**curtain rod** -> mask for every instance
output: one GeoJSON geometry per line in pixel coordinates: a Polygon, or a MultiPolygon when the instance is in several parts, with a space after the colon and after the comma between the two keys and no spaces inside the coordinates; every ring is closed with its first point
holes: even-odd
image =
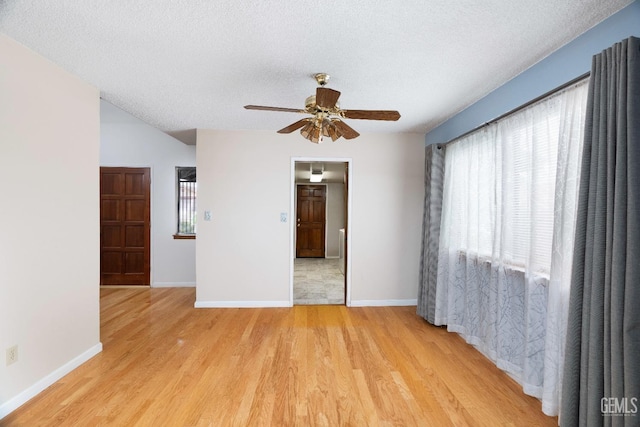
{"type": "Polygon", "coordinates": [[[438,147],[445,146],[474,132],[484,127],[497,122],[504,118],[521,110],[533,104],[558,92],[587,78],[590,76],[590,71],[583,74],[551,90],[511,110],[468,131],[444,143],[436,144],[438,147]]]}

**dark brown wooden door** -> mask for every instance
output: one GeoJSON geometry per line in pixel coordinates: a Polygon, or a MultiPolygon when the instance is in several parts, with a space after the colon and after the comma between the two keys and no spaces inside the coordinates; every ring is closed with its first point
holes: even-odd
{"type": "Polygon", "coordinates": [[[101,285],[150,285],[150,168],[122,168],[100,167],[100,175],[101,261],[101,276],[100,281],[101,285]]]}
{"type": "Polygon", "coordinates": [[[296,257],[325,257],[325,236],[326,186],[322,185],[301,185],[297,187],[297,227],[296,250],[296,257]]]}

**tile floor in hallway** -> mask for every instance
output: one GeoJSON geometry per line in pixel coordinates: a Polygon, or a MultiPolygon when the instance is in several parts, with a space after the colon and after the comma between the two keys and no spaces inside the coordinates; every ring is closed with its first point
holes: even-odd
{"type": "Polygon", "coordinates": [[[345,299],[344,291],[345,281],[344,275],[340,270],[340,259],[312,258],[296,258],[294,261],[294,283],[293,287],[294,299],[294,304],[299,305],[334,304],[345,304],[345,299]]]}

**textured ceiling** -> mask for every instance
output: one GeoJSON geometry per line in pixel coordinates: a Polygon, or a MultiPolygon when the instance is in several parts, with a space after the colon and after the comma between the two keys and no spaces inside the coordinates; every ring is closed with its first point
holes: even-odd
{"type": "Polygon", "coordinates": [[[315,92],[314,73],[325,72],[333,76],[328,86],[342,92],[341,107],[347,109],[396,109],[403,115],[398,122],[348,121],[358,132],[426,132],[633,1],[629,0],[549,0],[527,1],[499,0],[395,0],[328,0],[320,1],[298,0],[77,0],[0,0],[0,31],[37,52],[100,89],[102,98],[161,130],[175,134],[193,135],[194,128],[277,130],[301,118],[295,113],[248,111],[241,108],[247,104],[303,108],[305,98],[315,92]]]}

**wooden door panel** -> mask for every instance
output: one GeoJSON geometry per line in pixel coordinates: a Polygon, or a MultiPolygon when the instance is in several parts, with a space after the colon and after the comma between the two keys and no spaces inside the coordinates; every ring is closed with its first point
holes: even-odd
{"type": "Polygon", "coordinates": [[[144,248],[144,241],[145,234],[144,225],[127,225],[125,228],[125,247],[130,248],[144,248]]]}
{"type": "Polygon", "coordinates": [[[137,221],[144,222],[146,214],[146,201],[142,199],[137,199],[133,200],[125,200],[125,221],[137,221]]]}
{"type": "Polygon", "coordinates": [[[120,274],[122,270],[122,257],[120,252],[109,252],[103,251],[101,258],[101,274],[120,274]]]}
{"type": "Polygon", "coordinates": [[[101,204],[101,285],[148,285],[150,281],[150,170],[146,168],[101,168],[101,204]]]}
{"type": "MultiPolygon", "coordinates": [[[[323,197],[323,200],[313,200],[313,206],[310,212],[309,211],[309,216],[312,218],[309,220],[315,223],[325,222],[325,201],[323,197]]],[[[318,196],[314,196],[314,198],[316,197],[318,196]]]]}
{"type": "Polygon", "coordinates": [[[297,247],[300,248],[308,248],[309,246],[309,231],[306,229],[298,229],[297,238],[297,247]]]}
{"type": "Polygon", "coordinates": [[[309,246],[312,248],[316,248],[324,245],[324,234],[321,229],[310,229],[308,234],[309,240],[310,241],[309,246]]]}
{"type": "Polygon", "coordinates": [[[122,194],[123,190],[123,180],[122,174],[116,173],[110,173],[106,172],[101,174],[101,195],[115,195],[122,194]]]}
{"type": "Polygon", "coordinates": [[[310,220],[309,216],[310,206],[310,201],[304,198],[309,196],[301,196],[300,199],[298,207],[298,218],[303,222],[309,222],[310,220]]]}
{"type": "Polygon", "coordinates": [[[102,248],[107,249],[120,248],[122,243],[121,242],[121,237],[120,226],[115,226],[103,225],[101,234],[102,240],[102,248]]]}
{"type": "Polygon", "coordinates": [[[306,185],[297,187],[297,222],[296,245],[296,257],[325,257],[325,225],[326,193],[326,186],[322,185],[306,185]]]}
{"type": "Polygon", "coordinates": [[[100,215],[102,221],[120,221],[120,205],[118,200],[107,200],[101,200],[101,210],[100,215]]]}
{"type": "Polygon", "coordinates": [[[125,253],[125,261],[124,268],[125,266],[124,274],[129,275],[136,274],[134,275],[144,274],[144,254],[135,252],[125,253]]]}
{"type": "Polygon", "coordinates": [[[144,184],[145,180],[144,176],[137,173],[125,173],[125,195],[145,195],[145,188],[144,184]]]}

